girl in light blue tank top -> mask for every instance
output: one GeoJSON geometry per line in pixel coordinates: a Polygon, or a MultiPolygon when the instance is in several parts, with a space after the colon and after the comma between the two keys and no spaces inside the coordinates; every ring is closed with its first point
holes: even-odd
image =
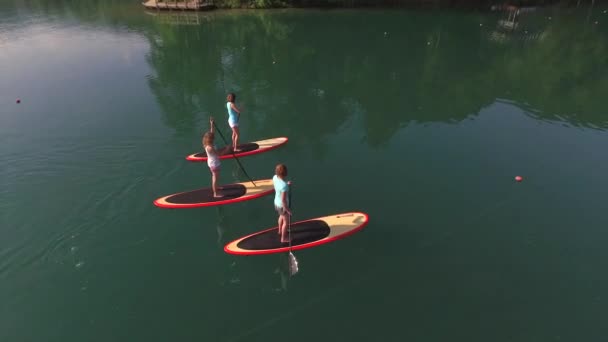
{"type": "Polygon", "coordinates": [[[238,145],[239,131],[238,122],[240,118],[240,111],[235,104],[236,95],[233,93],[229,93],[227,96],[227,101],[226,105],[228,113],[228,123],[232,130],[232,141],[233,151],[236,152],[240,151],[238,145]]]}
{"type": "Polygon", "coordinates": [[[288,218],[287,215],[291,215],[289,199],[290,183],[286,180],[287,174],[287,167],[283,164],[278,164],[275,168],[275,174],[272,179],[275,191],[274,205],[275,209],[279,215],[278,222],[278,233],[280,234],[282,243],[289,242],[289,240],[286,236],[288,218]]]}

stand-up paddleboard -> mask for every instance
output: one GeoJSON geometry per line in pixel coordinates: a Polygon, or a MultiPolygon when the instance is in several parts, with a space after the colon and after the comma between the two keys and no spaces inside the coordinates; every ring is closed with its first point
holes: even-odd
{"type": "Polygon", "coordinates": [[[227,204],[250,200],[274,193],[274,188],[272,179],[266,179],[262,180],[254,180],[255,186],[251,181],[231,184],[223,184],[219,186],[218,192],[225,196],[218,198],[214,198],[211,187],[173,194],[156,199],[154,203],[156,206],[164,208],[188,208],[214,206],[227,204]]]}
{"type": "MultiPolygon", "coordinates": [[[[360,230],[368,223],[369,219],[367,214],[360,212],[350,212],[311,219],[294,223],[291,223],[291,250],[298,250],[313,247],[334,241],[343,238],[360,230]]],[[[256,255],[289,252],[289,243],[281,243],[278,231],[278,227],[268,229],[258,232],[233,241],[226,245],[224,249],[226,253],[238,255],[256,255]]]]}
{"type": "MultiPolygon", "coordinates": [[[[234,156],[239,157],[251,155],[266,152],[272,150],[281,146],[286,143],[287,143],[288,139],[287,137],[279,137],[276,138],[261,140],[238,145],[240,151],[233,153],[232,149],[229,149],[221,154],[220,155],[220,159],[234,158],[234,156]]],[[[205,151],[197,153],[186,156],[186,160],[199,162],[203,161],[207,161],[208,158],[205,151]]]]}

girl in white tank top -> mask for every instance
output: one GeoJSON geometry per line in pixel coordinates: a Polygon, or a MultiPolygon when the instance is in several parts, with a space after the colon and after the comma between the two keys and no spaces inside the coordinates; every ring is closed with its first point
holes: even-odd
{"type": "Polygon", "coordinates": [[[208,157],[207,162],[208,165],[211,170],[215,169],[219,169],[221,163],[219,157],[216,153],[214,146],[213,146],[207,145],[209,146],[205,146],[205,151],[208,157]]]}
{"type": "MultiPolygon", "coordinates": [[[[213,194],[215,198],[224,197],[218,191],[217,183],[219,178],[220,166],[221,165],[219,155],[226,151],[222,150],[216,150],[214,146],[214,122],[213,118],[210,118],[210,124],[211,126],[210,131],[205,133],[203,137],[202,142],[203,146],[208,158],[207,163],[212,175],[212,186],[213,194]]],[[[230,146],[226,147],[229,148],[230,146]]]]}

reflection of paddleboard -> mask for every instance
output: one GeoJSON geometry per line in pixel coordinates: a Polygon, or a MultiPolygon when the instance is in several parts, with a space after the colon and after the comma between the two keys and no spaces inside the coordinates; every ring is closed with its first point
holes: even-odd
{"type": "Polygon", "coordinates": [[[168,208],[188,208],[212,206],[234,203],[253,199],[274,193],[274,189],[272,179],[266,179],[262,180],[254,180],[255,186],[250,181],[246,182],[230,184],[223,184],[219,185],[218,192],[225,197],[214,198],[211,187],[194,190],[186,192],[178,193],[162,197],[155,200],[154,204],[159,207],[168,208]]]}
{"type": "MultiPolygon", "coordinates": [[[[241,151],[234,154],[233,153],[231,148],[220,155],[220,159],[234,158],[234,156],[239,157],[251,155],[260,153],[268,151],[277,148],[286,143],[287,143],[288,139],[287,137],[278,137],[280,138],[275,138],[251,142],[243,144],[239,144],[238,146],[241,151]]],[[[205,151],[193,154],[187,156],[186,159],[190,161],[207,161],[207,156],[205,151]]]]}
{"type": "MultiPolygon", "coordinates": [[[[292,237],[291,249],[295,250],[313,247],[334,241],[343,238],[360,230],[367,224],[369,219],[367,214],[359,212],[350,212],[302,221],[291,224],[291,239],[292,237]]],[[[229,254],[248,255],[280,253],[289,251],[289,243],[280,243],[280,237],[277,226],[269,229],[252,234],[233,241],[225,246],[224,251],[229,254]]]]}

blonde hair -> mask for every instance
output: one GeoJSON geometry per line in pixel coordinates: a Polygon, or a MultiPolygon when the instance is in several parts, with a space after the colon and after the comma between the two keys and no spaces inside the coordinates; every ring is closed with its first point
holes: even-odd
{"type": "Polygon", "coordinates": [[[214,140],[214,133],[210,132],[206,132],[203,137],[203,144],[205,147],[208,146],[212,145],[214,140]]]}

